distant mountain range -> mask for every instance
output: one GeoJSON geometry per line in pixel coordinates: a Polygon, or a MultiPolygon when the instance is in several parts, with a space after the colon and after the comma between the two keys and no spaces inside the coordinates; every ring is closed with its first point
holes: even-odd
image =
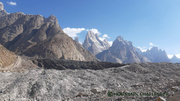
{"type": "Polygon", "coordinates": [[[112,46],[110,47],[109,43],[105,40],[101,41],[98,35],[99,34],[96,34],[91,31],[89,31],[86,36],[84,43],[83,42],[83,47],[89,51],[91,51],[99,60],[108,62],[123,63],[131,63],[138,62],[136,63],[145,62],[150,62],[147,58],[140,55],[136,50],[132,44],[132,42],[125,41],[121,36],[117,37],[118,38],[114,41],[112,46]]]}
{"type": "Polygon", "coordinates": [[[89,51],[91,51],[99,60],[108,62],[123,63],[131,63],[138,62],[136,63],[145,62],[171,62],[175,63],[176,62],[180,62],[180,59],[175,56],[171,59],[168,58],[166,52],[163,50],[157,48],[159,47],[154,47],[150,49],[149,48],[146,52],[142,52],[139,48],[134,47],[130,41],[125,41],[122,36],[117,37],[115,41],[113,43],[111,47],[110,46],[107,41],[108,40],[101,41],[98,35],[99,34],[96,34],[91,31],[90,30],[87,34],[85,39],[83,43],[83,47],[89,51]]]}
{"type": "Polygon", "coordinates": [[[168,57],[165,51],[163,49],[163,52],[160,48],[159,50],[158,47],[151,47],[153,48],[146,50],[148,51],[143,52],[138,48],[135,49],[141,54],[141,55],[146,57],[152,62],[169,62],[176,63],[180,62],[180,59],[175,56],[175,54],[170,60],[168,57]]]}

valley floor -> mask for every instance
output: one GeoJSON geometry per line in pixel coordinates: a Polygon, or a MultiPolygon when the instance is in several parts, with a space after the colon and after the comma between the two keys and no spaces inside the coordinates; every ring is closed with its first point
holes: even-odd
{"type": "MultiPolygon", "coordinates": [[[[142,63],[138,64],[134,63],[135,64],[130,64],[118,67],[109,68],[100,70],[84,69],[79,70],[77,69],[73,70],[69,69],[64,70],[48,69],[36,68],[32,68],[28,70],[20,72],[0,72],[0,101],[60,101],[104,101],[156,101],[159,96],[161,96],[166,99],[169,98],[176,93],[180,92],[180,80],[179,82],[180,74],[180,64],[164,63],[142,63]],[[137,93],[134,95],[128,95],[128,93],[137,93]],[[157,93],[164,93],[164,95],[157,95],[157,93]],[[153,93],[153,95],[147,95],[147,93],[153,93]]],[[[169,101],[174,101],[172,100],[166,100],[169,101]]]]}

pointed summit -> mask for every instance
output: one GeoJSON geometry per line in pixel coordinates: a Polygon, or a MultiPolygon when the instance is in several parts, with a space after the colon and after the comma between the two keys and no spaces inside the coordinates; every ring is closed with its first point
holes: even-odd
{"type": "Polygon", "coordinates": [[[124,40],[122,36],[119,36],[115,39],[118,40],[124,40]]]}
{"type": "MultiPolygon", "coordinates": [[[[154,47],[156,46],[153,47],[149,50],[154,51],[159,51],[158,47],[154,47]]],[[[160,49],[160,51],[161,51],[161,50],[160,49]]]]}
{"type": "Polygon", "coordinates": [[[176,55],[173,55],[172,59],[173,58],[177,58],[176,55]]]}
{"type": "Polygon", "coordinates": [[[91,38],[95,39],[96,36],[94,35],[96,34],[91,31],[88,31],[87,36],[86,34],[86,38],[91,38]]]}
{"type": "Polygon", "coordinates": [[[171,62],[174,63],[180,63],[180,58],[179,58],[175,55],[171,58],[171,62]]]}
{"type": "Polygon", "coordinates": [[[46,21],[49,22],[57,22],[57,18],[53,15],[50,15],[47,19],[46,17],[46,21]]]}
{"type": "Polygon", "coordinates": [[[91,31],[89,31],[86,36],[86,39],[84,40],[83,47],[89,51],[91,51],[94,55],[98,54],[98,53],[103,51],[104,50],[108,49],[110,46],[110,44],[106,41],[108,40],[102,40],[104,41],[100,40],[100,39],[98,35],[99,34],[96,34],[91,31]]]}
{"type": "Polygon", "coordinates": [[[118,36],[113,43],[112,46],[117,47],[118,45],[118,47],[122,45],[128,44],[129,45],[133,43],[131,42],[125,41],[122,36],[118,36]]]}
{"type": "Polygon", "coordinates": [[[49,17],[45,19],[45,22],[50,22],[54,24],[55,26],[56,24],[56,27],[61,29],[62,31],[62,29],[58,23],[58,22],[57,18],[53,15],[50,15],[49,17]]]}

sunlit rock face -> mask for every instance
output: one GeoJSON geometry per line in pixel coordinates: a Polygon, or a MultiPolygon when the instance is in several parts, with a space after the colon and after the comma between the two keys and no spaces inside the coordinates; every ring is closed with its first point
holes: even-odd
{"type": "Polygon", "coordinates": [[[98,61],[98,59],[90,52],[83,48],[80,44],[76,42],[70,37],[65,33],[63,31],[58,22],[57,18],[53,15],[52,15],[47,18],[46,18],[41,15],[33,15],[25,14],[21,12],[15,12],[17,13],[12,13],[0,18],[0,43],[8,49],[20,55],[24,55],[32,57],[43,58],[61,58],[69,60],[90,61],[98,61]]]}
{"type": "Polygon", "coordinates": [[[11,52],[5,48],[5,47],[0,44],[0,71],[2,67],[3,68],[10,66],[16,62],[17,58],[17,56],[12,52],[11,52]]]}

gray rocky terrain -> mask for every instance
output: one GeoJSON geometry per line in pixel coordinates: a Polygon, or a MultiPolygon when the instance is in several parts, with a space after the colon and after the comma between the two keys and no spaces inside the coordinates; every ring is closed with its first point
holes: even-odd
{"type": "Polygon", "coordinates": [[[0,72],[0,101],[7,101],[155,101],[159,98],[160,99],[164,98],[169,100],[166,101],[179,101],[171,99],[178,99],[178,93],[180,90],[180,83],[179,79],[180,75],[180,64],[164,63],[141,63],[139,64],[135,63],[133,64],[129,64],[122,66],[99,70],[85,69],[80,70],[78,69],[74,70],[70,69],[64,70],[48,69],[36,68],[32,68],[28,70],[20,72],[0,72]],[[134,95],[130,93],[135,93],[134,95]]]}

